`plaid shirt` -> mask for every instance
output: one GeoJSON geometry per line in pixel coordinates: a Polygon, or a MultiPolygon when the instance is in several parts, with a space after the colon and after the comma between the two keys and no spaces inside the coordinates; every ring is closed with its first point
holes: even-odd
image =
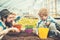
{"type": "Polygon", "coordinates": [[[51,22],[56,23],[56,20],[50,16],[48,16],[48,17],[45,21],[41,20],[38,21],[37,28],[40,27],[44,26],[42,27],[48,27],[44,24],[47,22],[51,22]]]}

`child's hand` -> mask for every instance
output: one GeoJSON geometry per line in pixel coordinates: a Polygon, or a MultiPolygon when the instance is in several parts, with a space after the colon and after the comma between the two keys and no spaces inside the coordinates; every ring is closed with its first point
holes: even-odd
{"type": "Polygon", "coordinates": [[[47,27],[48,26],[50,25],[50,22],[47,22],[45,23],[47,27]]]}

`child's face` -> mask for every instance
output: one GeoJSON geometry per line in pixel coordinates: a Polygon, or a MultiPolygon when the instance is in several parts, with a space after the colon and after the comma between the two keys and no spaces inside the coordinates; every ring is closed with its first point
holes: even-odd
{"type": "Polygon", "coordinates": [[[47,19],[47,16],[44,16],[40,19],[45,20],[47,19]]]}
{"type": "Polygon", "coordinates": [[[48,16],[41,13],[40,15],[39,13],[39,15],[42,20],[46,20],[48,16]]]}

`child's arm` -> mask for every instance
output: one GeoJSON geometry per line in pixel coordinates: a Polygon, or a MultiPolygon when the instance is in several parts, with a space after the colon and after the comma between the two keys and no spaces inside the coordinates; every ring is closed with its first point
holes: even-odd
{"type": "Polygon", "coordinates": [[[36,27],[36,33],[38,36],[38,29],[41,24],[41,22],[43,21],[39,20],[36,27]]]}
{"type": "Polygon", "coordinates": [[[39,28],[40,25],[43,25],[41,24],[42,20],[39,20],[37,24],[37,28],[39,28]]]}
{"type": "Polygon", "coordinates": [[[52,17],[49,16],[49,20],[48,18],[46,24],[45,22],[46,26],[49,26],[51,22],[52,23],[56,23],[56,20],[52,17]]]}

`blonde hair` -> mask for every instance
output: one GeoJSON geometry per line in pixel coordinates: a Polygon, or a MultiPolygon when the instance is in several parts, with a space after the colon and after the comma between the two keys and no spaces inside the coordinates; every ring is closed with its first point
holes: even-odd
{"type": "Polygon", "coordinates": [[[46,8],[41,8],[39,11],[38,15],[43,14],[45,15],[42,16],[47,16],[48,14],[48,9],[46,8]]]}

